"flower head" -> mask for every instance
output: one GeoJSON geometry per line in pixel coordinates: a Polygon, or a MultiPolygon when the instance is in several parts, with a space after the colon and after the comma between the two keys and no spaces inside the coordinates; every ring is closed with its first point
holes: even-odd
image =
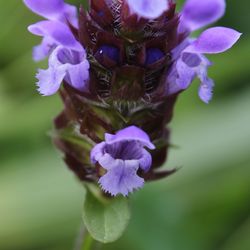
{"type": "Polygon", "coordinates": [[[120,194],[127,196],[129,192],[142,187],[145,180],[137,175],[139,168],[146,172],[150,169],[152,161],[151,154],[143,148],[146,147],[152,150],[156,147],[151,143],[147,134],[136,126],[131,126],[119,131],[115,135],[109,134],[105,134],[105,141],[98,144],[91,150],[91,159],[93,163],[99,163],[102,167],[108,171],[99,179],[99,183],[104,191],[114,195],[120,194]]]}
{"type": "Polygon", "coordinates": [[[192,38],[192,32],[211,24],[223,16],[225,9],[225,0],[186,0],[181,12],[177,14],[175,0],[89,0],[89,10],[80,9],[78,15],[76,7],[65,3],[61,0],[23,0],[32,11],[46,19],[29,26],[28,31],[42,38],[42,43],[34,48],[33,55],[36,61],[48,56],[48,70],[39,69],[37,75],[39,92],[43,95],[52,95],[60,89],[62,82],[61,94],[64,104],[64,110],[55,121],[58,132],[57,145],[64,152],[67,165],[84,181],[98,182],[103,190],[114,196],[120,194],[127,196],[130,192],[143,186],[144,181],[153,180],[165,177],[175,172],[175,170],[158,171],[167,158],[169,145],[170,132],[166,126],[172,120],[174,106],[179,94],[190,86],[196,77],[200,80],[198,95],[207,104],[212,98],[214,82],[208,75],[208,69],[212,64],[204,55],[221,53],[231,48],[237,41],[241,34],[233,29],[222,27],[207,28],[196,38],[192,38]],[[64,136],[60,137],[61,132],[75,139],[67,141],[64,136]],[[157,149],[150,153],[144,148],[157,149]],[[86,143],[77,143],[83,139],[86,143]],[[151,143],[150,138],[154,141],[155,146],[151,143]],[[109,134],[113,131],[119,131],[114,134],[109,134]],[[91,150],[91,161],[88,160],[91,150]],[[105,141],[102,140],[105,133],[105,141]]]}

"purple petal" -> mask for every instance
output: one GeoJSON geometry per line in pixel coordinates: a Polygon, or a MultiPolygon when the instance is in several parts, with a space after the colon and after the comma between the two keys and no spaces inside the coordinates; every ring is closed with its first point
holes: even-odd
{"type": "Polygon", "coordinates": [[[58,17],[58,13],[62,12],[64,8],[64,1],[62,0],[24,0],[25,5],[35,13],[48,19],[54,20],[56,16],[57,17],[58,17]]]}
{"type": "Polygon", "coordinates": [[[180,90],[187,89],[193,80],[195,76],[195,69],[194,69],[190,67],[184,62],[182,58],[181,59],[177,61],[176,65],[177,73],[178,73],[177,84],[180,88],[180,90]]]}
{"type": "Polygon", "coordinates": [[[28,29],[31,33],[36,35],[41,36],[48,38],[52,41],[57,45],[62,45],[69,48],[75,50],[79,51],[83,50],[81,44],[77,41],[67,25],[57,21],[42,21],[35,24],[29,26],[28,29]]]}
{"type": "Polygon", "coordinates": [[[171,68],[166,82],[166,93],[167,95],[171,95],[188,88],[194,79],[196,75],[196,67],[200,65],[196,63],[199,61],[200,62],[197,58],[197,55],[195,54],[182,52],[181,56],[171,68]]]}
{"type": "MultiPolygon", "coordinates": [[[[135,140],[136,141],[124,141],[118,142],[111,144],[107,144],[106,142],[106,145],[103,151],[106,153],[103,157],[99,159],[99,163],[106,168],[105,166],[111,164],[107,164],[102,161],[104,161],[112,159],[120,159],[125,161],[128,160],[137,160],[139,163],[141,169],[145,171],[148,171],[151,166],[152,162],[152,158],[150,153],[146,150],[144,149],[142,145],[135,140]],[[112,158],[108,158],[108,154],[110,157],[112,158]]],[[[111,168],[111,166],[108,167],[111,168]]]]}
{"type": "Polygon", "coordinates": [[[128,160],[135,159],[137,160],[141,158],[142,156],[142,151],[143,145],[139,142],[134,140],[132,141],[123,140],[118,142],[112,143],[106,143],[105,152],[106,152],[116,159],[128,160]]]}
{"type": "Polygon", "coordinates": [[[65,67],[50,67],[46,70],[42,70],[40,69],[39,68],[38,73],[36,76],[38,80],[37,84],[39,93],[44,96],[47,96],[55,94],[58,91],[63,80],[66,75],[66,71],[65,67]]]}
{"type": "Polygon", "coordinates": [[[151,154],[147,151],[148,150],[142,149],[142,156],[139,160],[140,168],[145,172],[147,172],[150,168],[152,164],[152,158],[151,154]]]}
{"type": "Polygon", "coordinates": [[[144,145],[148,147],[150,149],[154,149],[155,147],[151,142],[149,137],[144,131],[139,128],[135,126],[131,126],[117,132],[115,135],[109,134],[105,134],[105,138],[106,142],[110,144],[123,141],[123,140],[128,141],[138,141],[142,143],[142,145],[144,145]]]}
{"type": "Polygon", "coordinates": [[[73,6],[68,4],[65,4],[63,0],[24,0],[25,5],[35,13],[47,19],[61,21],[66,23],[68,21],[75,26],[77,26],[77,11],[76,7],[73,6]]]}
{"type": "Polygon", "coordinates": [[[119,164],[122,164],[119,162],[123,162],[123,160],[119,159],[115,159],[110,155],[107,153],[106,153],[102,155],[98,161],[99,163],[104,169],[109,170],[116,168],[119,164]]]}
{"type": "Polygon", "coordinates": [[[181,56],[181,54],[184,50],[186,48],[193,42],[193,39],[187,38],[176,47],[171,51],[172,56],[172,60],[175,61],[181,56]]]}
{"type": "Polygon", "coordinates": [[[37,76],[36,76],[38,80],[37,86],[38,84],[38,90],[42,95],[47,96],[55,94],[58,90],[59,89],[62,82],[67,73],[65,65],[61,65],[57,58],[57,54],[59,49],[58,47],[51,55],[49,61],[49,68],[46,70],[39,70],[37,76]]]}
{"type": "Polygon", "coordinates": [[[139,167],[138,161],[130,160],[129,161],[115,160],[115,166],[99,179],[99,183],[104,191],[109,193],[114,196],[120,193],[124,196],[126,196],[135,189],[141,188],[142,187],[144,183],[144,179],[138,176],[136,173],[139,167]]]}
{"type": "Polygon", "coordinates": [[[214,83],[213,80],[207,77],[201,82],[201,84],[199,88],[199,96],[202,101],[206,103],[210,103],[208,102],[212,99],[214,83]]]}
{"type": "Polygon", "coordinates": [[[55,47],[55,44],[53,40],[48,37],[44,37],[41,44],[34,47],[33,50],[33,57],[34,61],[38,61],[42,60],[50,54],[55,47]]]}
{"type": "Polygon", "coordinates": [[[51,67],[46,70],[39,70],[37,75],[36,76],[38,80],[39,80],[37,84],[38,86],[38,90],[41,95],[47,96],[55,94],[59,89],[62,81],[66,74],[66,72],[64,68],[62,68],[56,69],[51,67]]]}
{"type": "Polygon", "coordinates": [[[216,21],[224,15],[226,5],[225,0],[187,0],[183,8],[182,14],[181,17],[181,22],[180,26],[185,27],[190,31],[193,31],[203,27],[212,23],[216,21]]]}
{"type": "Polygon", "coordinates": [[[153,0],[155,1],[149,0],[127,0],[127,2],[131,12],[136,14],[141,17],[143,17],[149,19],[153,19],[157,18],[163,14],[169,7],[169,5],[168,0],[153,0]]]}
{"type": "Polygon", "coordinates": [[[65,4],[64,6],[64,10],[65,16],[68,22],[69,21],[74,27],[78,28],[78,16],[77,7],[74,6],[69,4],[65,4]]]}
{"type": "Polygon", "coordinates": [[[92,148],[90,158],[92,163],[94,164],[99,161],[99,160],[104,154],[104,148],[106,143],[104,142],[102,142],[96,145],[92,148]]]}
{"type": "Polygon", "coordinates": [[[208,77],[208,73],[207,70],[210,65],[211,67],[211,63],[205,56],[201,56],[202,63],[201,64],[196,70],[197,74],[197,78],[198,77],[200,81],[199,94],[200,99],[204,102],[208,104],[211,99],[212,99],[214,83],[213,80],[208,77]]]}
{"type": "Polygon", "coordinates": [[[182,54],[181,58],[182,62],[184,62],[188,67],[192,68],[196,67],[200,65],[202,60],[198,54],[186,52],[184,51],[182,54]]]}
{"type": "Polygon", "coordinates": [[[223,52],[229,49],[237,42],[241,35],[242,34],[232,29],[223,27],[215,27],[206,30],[199,36],[197,40],[196,40],[189,46],[187,50],[193,52],[197,53],[201,53],[214,54],[223,52]]]}
{"type": "Polygon", "coordinates": [[[178,73],[176,68],[176,64],[174,64],[171,68],[168,75],[166,79],[165,88],[165,95],[168,96],[172,95],[173,94],[177,93],[182,90],[182,89],[179,84],[178,79],[179,78],[178,73]]]}
{"type": "Polygon", "coordinates": [[[68,80],[70,83],[72,87],[81,91],[88,91],[87,80],[88,82],[89,76],[89,62],[86,60],[84,60],[84,61],[76,65],[68,65],[68,70],[67,72],[69,80],[68,80]]]}

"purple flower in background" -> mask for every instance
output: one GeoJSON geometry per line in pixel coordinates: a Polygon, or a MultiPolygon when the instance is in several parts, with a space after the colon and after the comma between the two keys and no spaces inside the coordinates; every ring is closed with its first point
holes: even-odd
{"type": "Polygon", "coordinates": [[[131,126],[119,131],[115,135],[109,134],[105,134],[105,141],[98,144],[91,150],[91,159],[93,163],[99,163],[108,172],[99,179],[99,183],[104,191],[109,193],[114,196],[120,194],[126,196],[135,189],[141,188],[144,183],[144,179],[138,176],[137,172],[139,168],[146,172],[150,169],[152,161],[151,154],[143,148],[146,147],[152,150],[156,147],[151,143],[147,134],[136,126],[131,126]]]}
{"type": "MultiPolygon", "coordinates": [[[[171,69],[170,69],[166,84],[166,93],[169,95],[176,93],[189,87],[195,77],[198,77],[200,81],[199,96],[206,104],[211,100],[213,87],[214,85],[213,80],[208,77],[207,70],[211,64],[207,58],[202,54],[215,54],[223,52],[231,48],[237,41],[241,35],[240,33],[232,29],[223,27],[215,27],[204,31],[197,39],[186,38],[183,42],[172,51],[174,63],[171,69]]],[[[212,0],[208,1],[192,0],[187,0],[181,13],[179,29],[179,33],[187,34],[197,29],[214,22],[220,18],[224,14],[225,8],[225,0],[212,0]]]]}

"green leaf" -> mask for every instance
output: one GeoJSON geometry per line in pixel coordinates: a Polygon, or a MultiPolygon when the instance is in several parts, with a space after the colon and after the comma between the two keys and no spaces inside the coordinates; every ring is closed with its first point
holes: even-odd
{"type": "Polygon", "coordinates": [[[103,243],[107,243],[115,241],[120,237],[121,237],[127,226],[130,218],[130,211],[128,201],[128,199],[123,197],[116,197],[109,200],[100,199],[93,195],[92,191],[87,191],[84,202],[83,214],[83,218],[85,225],[87,229],[94,239],[103,243]]]}

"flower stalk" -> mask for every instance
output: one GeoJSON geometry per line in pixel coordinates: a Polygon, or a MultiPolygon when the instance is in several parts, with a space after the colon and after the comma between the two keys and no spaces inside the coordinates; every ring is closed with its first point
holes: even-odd
{"type": "Polygon", "coordinates": [[[96,249],[95,247],[96,243],[92,236],[89,233],[86,229],[83,223],[81,223],[81,224],[77,238],[75,243],[74,250],[92,250],[96,249]]]}
{"type": "Polygon", "coordinates": [[[91,235],[90,235],[88,232],[85,236],[81,250],[94,250],[94,244],[95,242],[91,235]]]}

